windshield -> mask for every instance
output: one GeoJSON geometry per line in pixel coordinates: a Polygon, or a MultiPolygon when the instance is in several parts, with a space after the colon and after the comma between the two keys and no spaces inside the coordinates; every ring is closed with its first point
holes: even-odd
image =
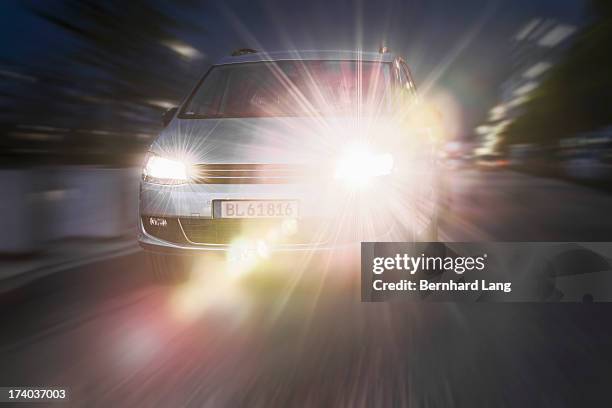
{"type": "Polygon", "coordinates": [[[346,61],[326,61],[285,61],[232,64],[213,67],[199,87],[182,110],[182,117],[210,118],[294,116],[372,114],[388,110],[390,99],[390,63],[346,61]]]}

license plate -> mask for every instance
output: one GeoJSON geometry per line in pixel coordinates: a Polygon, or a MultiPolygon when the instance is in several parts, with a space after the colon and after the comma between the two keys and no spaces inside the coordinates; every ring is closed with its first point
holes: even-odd
{"type": "Polygon", "coordinates": [[[221,201],[221,218],[298,218],[298,201],[282,200],[283,201],[261,200],[243,200],[239,201],[221,201]]]}

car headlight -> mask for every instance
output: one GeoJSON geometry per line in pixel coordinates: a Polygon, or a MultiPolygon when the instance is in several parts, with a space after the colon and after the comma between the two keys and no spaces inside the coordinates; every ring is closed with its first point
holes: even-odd
{"type": "Polygon", "coordinates": [[[342,156],[336,165],[335,178],[341,180],[345,180],[351,184],[358,186],[366,184],[371,179],[378,176],[382,176],[390,174],[393,168],[393,158],[391,154],[374,154],[362,147],[357,147],[352,149],[342,156]]]}
{"type": "Polygon", "coordinates": [[[145,181],[162,184],[177,184],[186,183],[188,180],[188,172],[187,165],[181,161],[173,160],[158,156],[150,153],[145,160],[145,164],[143,170],[143,180],[145,181]]]}

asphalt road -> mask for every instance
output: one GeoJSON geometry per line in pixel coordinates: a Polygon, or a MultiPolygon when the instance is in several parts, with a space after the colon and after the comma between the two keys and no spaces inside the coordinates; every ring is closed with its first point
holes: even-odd
{"type": "MultiPolygon", "coordinates": [[[[281,268],[237,275],[225,274],[221,262],[210,258],[195,267],[195,277],[183,286],[154,285],[144,253],[135,253],[55,274],[0,299],[0,386],[48,386],[69,387],[72,406],[247,407],[273,407],[536,406],[549,407],[610,405],[609,386],[612,380],[612,304],[364,304],[359,301],[359,275],[319,260],[309,266],[302,258],[285,259],[281,268]]],[[[612,240],[611,196],[564,183],[509,173],[482,173],[465,171],[456,173],[453,185],[453,211],[442,220],[442,238],[457,240],[612,240]]]]}
{"type": "Polygon", "coordinates": [[[451,213],[446,216],[442,224],[443,239],[450,241],[576,241],[582,242],[612,241],[612,194],[560,180],[536,177],[513,172],[460,170],[452,172],[449,185],[452,193],[451,213]]]}

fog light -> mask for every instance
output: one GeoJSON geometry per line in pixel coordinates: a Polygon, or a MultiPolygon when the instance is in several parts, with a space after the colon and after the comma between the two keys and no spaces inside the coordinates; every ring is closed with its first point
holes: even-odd
{"type": "Polygon", "coordinates": [[[151,226],[160,227],[166,227],[167,225],[167,221],[165,218],[149,217],[149,223],[151,226]]]}

